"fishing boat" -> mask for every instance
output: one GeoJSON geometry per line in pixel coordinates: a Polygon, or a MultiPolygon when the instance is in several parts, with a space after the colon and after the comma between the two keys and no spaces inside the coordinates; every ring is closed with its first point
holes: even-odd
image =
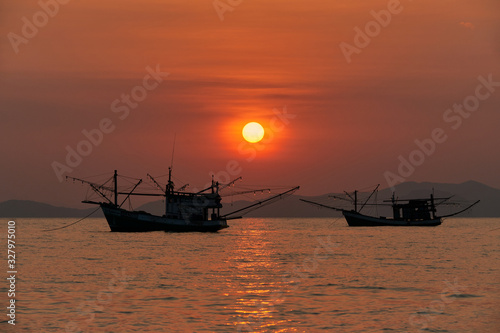
{"type": "Polygon", "coordinates": [[[368,226],[437,226],[441,225],[444,218],[455,216],[470,209],[477,204],[479,200],[473,203],[464,209],[447,215],[438,215],[436,207],[449,201],[452,197],[435,198],[432,193],[429,198],[403,199],[396,199],[394,192],[390,200],[384,200],[384,205],[388,205],[392,207],[393,216],[392,218],[381,216],[378,217],[362,214],[361,211],[366,205],[380,205],[382,204],[369,204],[368,202],[372,195],[378,190],[379,184],[358,210],[358,191],[354,191],[352,195],[350,193],[344,192],[349,199],[336,196],[331,196],[337,199],[346,200],[351,200],[354,205],[354,210],[348,210],[319,203],[303,199],[301,201],[321,207],[331,209],[342,212],[343,215],[349,226],[359,227],[368,226]]]}
{"type": "Polygon", "coordinates": [[[227,220],[241,218],[243,214],[256,208],[261,207],[295,192],[299,187],[295,187],[273,196],[227,214],[221,214],[222,199],[219,193],[221,189],[232,185],[237,180],[242,179],[240,177],[227,184],[220,184],[212,179],[211,185],[201,191],[193,192],[184,191],[185,186],[175,190],[172,178],[172,169],[169,167],[169,178],[165,187],[161,186],[152,176],[148,174],[149,178],[162,193],[134,192],[142,182],[140,178],[130,191],[118,191],[118,174],[116,169],[111,179],[101,184],[82,179],[66,176],[67,179],[87,184],[103,201],[84,200],[83,203],[99,205],[112,232],[135,232],[158,231],[187,232],[215,232],[228,227],[227,220]],[[132,196],[140,196],[163,197],[165,202],[165,213],[160,216],[143,211],[128,210],[121,207],[132,196]],[[120,202],[118,197],[123,195],[126,197],[120,202]]]}

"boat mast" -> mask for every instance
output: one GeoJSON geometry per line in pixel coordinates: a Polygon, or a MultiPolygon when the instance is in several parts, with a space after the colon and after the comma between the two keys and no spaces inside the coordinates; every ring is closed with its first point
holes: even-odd
{"type": "Polygon", "coordinates": [[[172,181],[172,167],[169,167],[169,179],[167,185],[166,192],[169,193],[173,193],[174,189],[174,185],[172,181]]]}
{"type": "Polygon", "coordinates": [[[114,170],[114,195],[115,193],[114,200],[114,205],[117,206],[118,206],[117,201],[118,203],[118,197],[117,180],[117,170],[114,170]]]}
{"type": "Polygon", "coordinates": [[[169,167],[169,176],[165,192],[165,216],[168,216],[169,208],[169,202],[171,199],[170,200],[169,196],[174,194],[174,185],[172,181],[172,172],[174,157],[175,147],[176,135],[174,132],[174,139],[173,143],[171,160],[171,164],[169,167]]]}
{"type": "Polygon", "coordinates": [[[169,168],[169,178],[167,186],[167,192],[170,192],[168,193],[173,194],[174,190],[174,185],[171,178],[172,177],[172,173],[174,158],[175,147],[176,137],[176,133],[174,133],[174,139],[173,143],[171,160],[171,164],[169,168]]]}
{"type": "Polygon", "coordinates": [[[354,192],[354,207],[356,213],[357,211],[357,196],[358,192],[356,189],[354,192]]]}
{"type": "Polygon", "coordinates": [[[214,174],[212,174],[212,179],[211,183],[212,182],[211,191],[212,195],[215,191],[214,189],[216,184],[215,183],[214,178],[214,174]]]}
{"type": "Polygon", "coordinates": [[[400,219],[400,210],[396,203],[395,192],[392,193],[391,201],[393,212],[393,217],[395,220],[400,219]]]}
{"type": "MultiPolygon", "coordinates": [[[[434,194],[432,193],[430,197],[431,204],[430,211],[431,209],[432,219],[435,219],[435,215],[436,211],[434,199],[434,194]]],[[[433,191],[434,193],[434,188],[433,191]]]]}
{"type": "Polygon", "coordinates": [[[169,170],[169,177],[168,181],[166,185],[165,192],[165,216],[167,216],[169,211],[169,203],[170,199],[169,198],[172,193],[173,195],[174,186],[172,180],[172,168],[170,165],[169,170]]]}

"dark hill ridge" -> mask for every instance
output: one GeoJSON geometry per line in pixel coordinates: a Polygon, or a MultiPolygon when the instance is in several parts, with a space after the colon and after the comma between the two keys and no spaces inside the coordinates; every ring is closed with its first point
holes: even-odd
{"type": "MultiPolygon", "coordinates": [[[[446,197],[454,195],[452,201],[463,201],[472,202],[480,199],[482,201],[464,216],[475,217],[500,217],[500,190],[496,189],[475,181],[469,181],[459,184],[434,183],[424,182],[406,182],[395,187],[396,195],[399,199],[420,198],[428,198],[433,189],[436,197],[446,197]]],[[[301,198],[308,200],[321,202],[333,206],[340,205],[344,208],[350,208],[328,197],[329,193],[321,196],[306,196],[294,195],[252,212],[244,216],[251,217],[324,217],[341,216],[338,212],[327,209],[320,209],[300,201],[301,198]]],[[[96,208],[80,209],[58,207],[47,204],[32,201],[10,200],[0,203],[0,217],[7,218],[30,217],[83,217],[92,212],[96,208]]],[[[164,211],[164,203],[160,201],[154,201],[143,205],[137,208],[155,214],[162,215],[164,211]]],[[[223,212],[228,213],[248,205],[250,201],[237,201],[232,203],[223,202],[224,206],[223,212]]],[[[392,194],[392,189],[383,189],[378,192],[378,200],[389,199],[392,194]]],[[[386,208],[379,207],[377,212],[363,209],[363,212],[372,213],[376,215],[392,215],[386,208]]],[[[442,206],[437,212],[442,214],[459,210],[459,207],[442,206]]],[[[94,217],[103,216],[100,210],[94,217]]]]}
{"type": "MultiPolygon", "coordinates": [[[[34,201],[20,200],[8,200],[0,203],[0,217],[5,218],[43,217],[82,217],[91,213],[96,208],[78,209],[63,207],[59,207],[34,201]]],[[[100,211],[92,216],[96,217],[103,216],[100,211]]]]}

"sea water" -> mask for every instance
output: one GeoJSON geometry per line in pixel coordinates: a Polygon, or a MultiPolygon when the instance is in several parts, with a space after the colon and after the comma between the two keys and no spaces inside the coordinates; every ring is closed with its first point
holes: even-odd
{"type": "MultiPolygon", "coordinates": [[[[440,227],[348,227],[343,219],[280,219],[252,218],[230,221],[230,227],[217,233],[111,233],[104,218],[93,218],[60,230],[43,231],[71,223],[74,219],[16,219],[16,326],[8,324],[8,280],[1,285],[3,315],[0,331],[43,332],[500,332],[500,274],[499,255],[500,219],[447,219],[440,227]]],[[[7,239],[3,237],[2,246],[7,254],[7,239]]],[[[7,234],[6,219],[2,231],[7,234]]]]}

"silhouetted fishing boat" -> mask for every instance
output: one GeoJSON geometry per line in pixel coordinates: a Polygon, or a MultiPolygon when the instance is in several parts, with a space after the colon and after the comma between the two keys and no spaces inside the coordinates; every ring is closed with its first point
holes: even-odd
{"type": "Polygon", "coordinates": [[[214,232],[228,227],[227,220],[239,218],[248,210],[271,203],[272,201],[291,194],[300,188],[298,186],[266,199],[230,213],[221,215],[222,201],[219,190],[234,183],[237,179],[227,184],[222,185],[212,179],[211,186],[197,192],[186,192],[181,189],[175,191],[172,179],[172,169],[169,167],[169,179],[166,186],[162,187],[151,175],[147,175],[163,193],[134,193],[143,180],[139,180],[130,192],[122,192],[118,190],[118,175],[116,169],[112,178],[112,186],[107,185],[111,179],[103,184],[98,184],[82,179],[71,177],[66,178],[86,184],[105,201],[101,202],[87,200],[81,201],[84,203],[100,205],[111,230],[115,232],[134,232],[157,231],[189,232],[193,231],[202,232],[214,232]],[[144,211],[135,211],[122,208],[123,204],[133,195],[138,196],[157,196],[164,197],[165,203],[165,212],[163,216],[154,215],[144,211]],[[119,203],[119,195],[125,195],[124,199],[119,203]]]}
{"type": "MultiPolygon", "coordinates": [[[[452,197],[440,198],[435,198],[432,193],[428,199],[396,199],[394,193],[391,199],[383,202],[391,204],[381,204],[383,205],[391,205],[394,217],[390,218],[381,216],[380,217],[370,216],[359,212],[367,205],[381,205],[379,204],[367,204],[371,197],[377,191],[379,186],[377,187],[363,204],[358,211],[358,191],[354,191],[353,195],[345,192],[354,204],[354,209],[350,210],[334,207],[307,200],[301,199],[300,200],[314,205],[342,212],[349,226],[436,226],[440,225],[445,217],[451,217],[466,211],[471,208],[479,202],[479,200],[470,205],[464,209],[454,213],[440,216],[436,214],[436,206],[446,202],[452,197]],[[439,201],[437,205],[435,201],[439,201]]],[[[343,200],[347,199],[334,196],[334,197],[343,200]]]]}

